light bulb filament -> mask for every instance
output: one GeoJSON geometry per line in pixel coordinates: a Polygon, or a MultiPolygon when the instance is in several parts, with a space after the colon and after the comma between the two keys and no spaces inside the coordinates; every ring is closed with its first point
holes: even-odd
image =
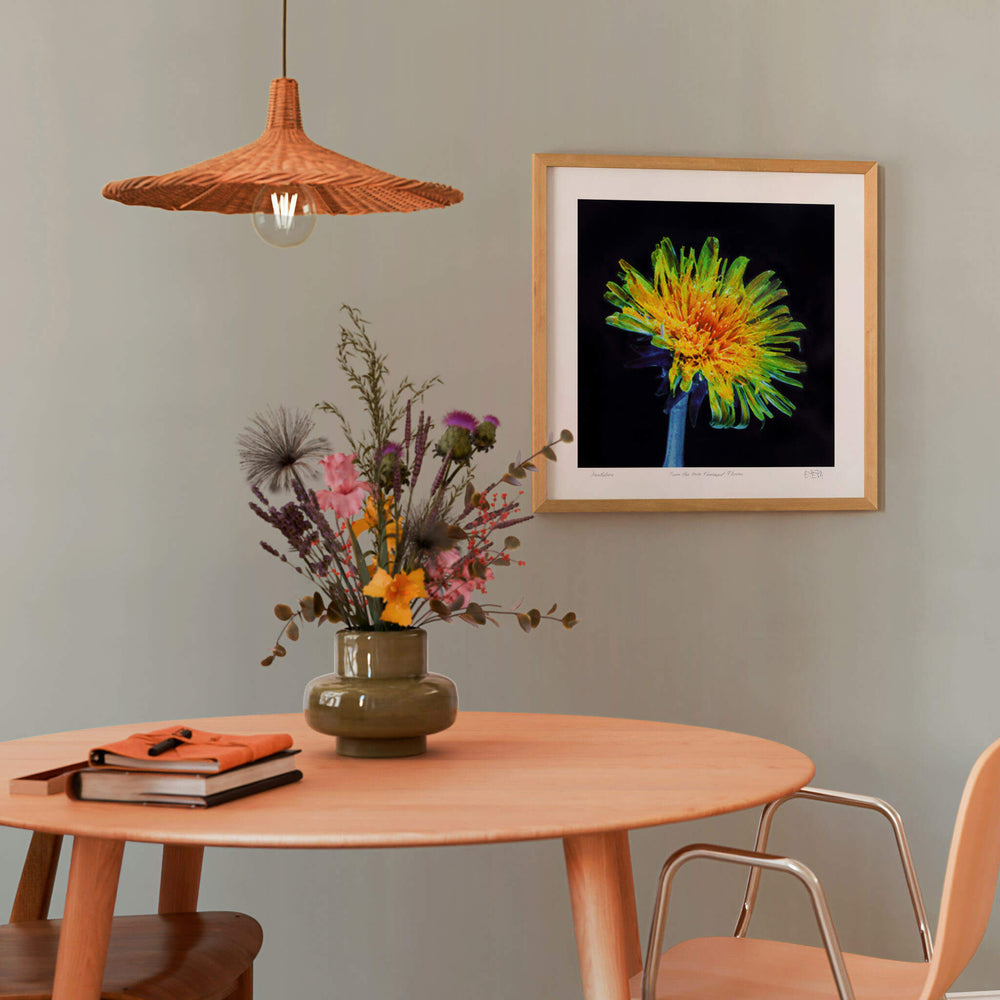
{"type": "Polygon", "coordinates": [[[283,193],[279,195],[273,191],[270,196],[276,225],[280,230],[290,230],[294,223],[296,202],[298,198],[298,193],[283,193]]]}

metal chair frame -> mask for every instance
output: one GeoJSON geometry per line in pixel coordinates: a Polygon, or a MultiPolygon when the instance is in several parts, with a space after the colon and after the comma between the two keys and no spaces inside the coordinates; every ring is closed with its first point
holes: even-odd
{"type": "Polygon", "coordinates": [[[811,869],[794,858],[765,854],[773,818],[781,806],[795,798],[873,810],[886,818],[892,827],[919,933],[924,961],[929,961],[933,952],[933,942],[920,889],[901,817],[895,808],[883,800],[874,797],[807,787],[799,791],[767,804],[761,813],[754,849],[750,851],[710,844],[693,844],[676,851],[665,862],[660,875],[642,980],[641,1000],[655,1000],[655,989],[672,882],[679,868],[689,861],[697,859],[739,864],[750,868],[744,899],[734,933],[734,937],[745,937],[757,899],[761,870],[766,869],[784,872],[797,878],[808,891],[840,1000],[854,1000],[854,994],[825,895],[819,879],[811,869]]]}

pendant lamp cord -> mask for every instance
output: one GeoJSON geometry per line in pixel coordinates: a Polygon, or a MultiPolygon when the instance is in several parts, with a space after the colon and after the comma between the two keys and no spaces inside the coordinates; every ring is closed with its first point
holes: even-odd
{"type": "Polygon", "coordinates": [[[287,25],[287,0],[283,0],[282,33],[282,77],[287,77],[286,66],[287,25]]]}

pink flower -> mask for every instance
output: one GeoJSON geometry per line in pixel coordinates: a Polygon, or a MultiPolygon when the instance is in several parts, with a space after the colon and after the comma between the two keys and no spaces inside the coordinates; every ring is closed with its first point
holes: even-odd
{"type": "Polygon", "coordinates": [[[485,593],[485,582],[494,578],[493,570],[487,567],[485,571],[485,580],[471,576],[469,569],[470,562],[477,557],[473,552],[462,556],[456,549],[438,552],[426,565],[426,588],[430,596],[438,599],[449,605],[456,601],[461,601],[461,606],[465,606],[476,589],[485,593]]]}
{"type": "Polygon", "coordinates": [[[351,518],[361,510],[366,495],[371,489],[370,484],[359,480],[357,471],[354,465],[355,455],[339,453],[330,455],[320,460],[328,489],[317,491],[317,502],[322,510],[332,510],[337,518],[351,518]]]}
{"type": "Polygon", "coordinates": [[[460,599],[464,607],[475,588],[475,581],[468,579],[461,564],[466,560],[456,549],[438,552],[426,565],[426,587],[429,595],[449,605],[460,599]]]}

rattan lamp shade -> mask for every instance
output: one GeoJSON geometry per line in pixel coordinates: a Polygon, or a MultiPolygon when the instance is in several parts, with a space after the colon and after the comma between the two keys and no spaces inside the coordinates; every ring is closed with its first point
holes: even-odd
{"type": "Polygon", "coordinates": [[[453,205],[464,199],[461,191],[445,185],[401,178],[319,146],[307,137],[302,126],[297,81],[283,76],[272,81],[266,128],[255,142],[169,174],[138,177],[106,184],[103,196],[127,205],[142,205],[177,211],[201,211],[235,214],[253,212],[254,200],[263,185],[296,183],[310,185],[316,194],[316,213],[353,215],[386,212],[408,212],[453,205]]]}

